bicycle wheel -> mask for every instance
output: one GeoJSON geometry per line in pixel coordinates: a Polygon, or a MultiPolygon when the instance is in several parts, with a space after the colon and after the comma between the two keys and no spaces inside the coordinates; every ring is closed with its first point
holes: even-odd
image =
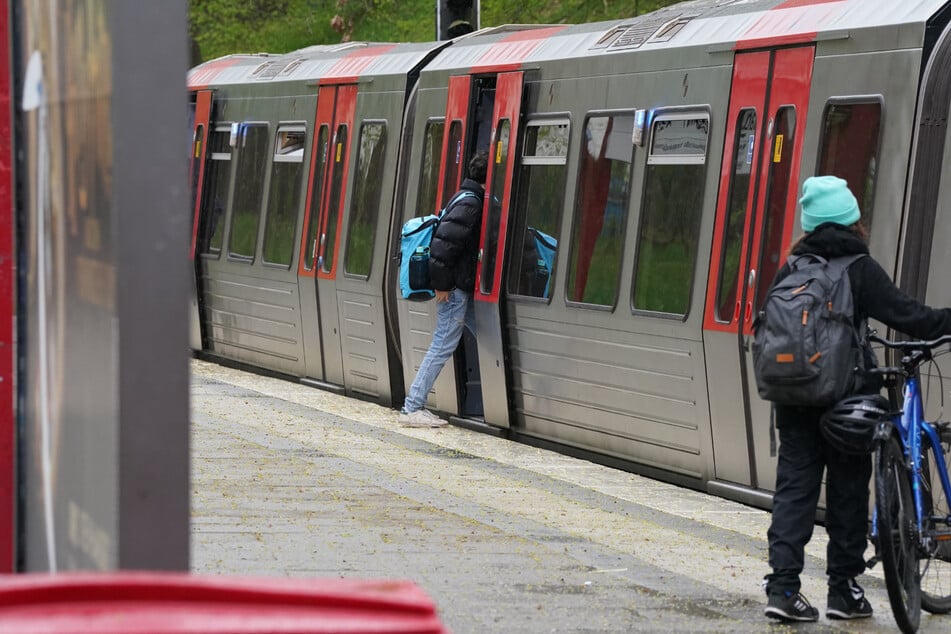
{"type": "Polygon", "coordinates": [[[905,466],[904,456],[901,444],[896,438],[892,438],[880,445],[876,455],[875,483],[878,542],[889,600],[896,622],[901,630],[907,634],[916,632],[920,621],[921,599],[916,523],[909,476],[905,466]]]}
{"type": "MultiPolygon", "coordinates": [[[[924,525],[925,536],[930,538],[932,546],[922,569],[921,586],[921,597],[922,607],[929,612],[939,614],[951,613],[951,529],[946,522],[935,522],[929,518],[924,525]]],[[[937,469],[932,468],[933,455],[926,436],[922,449],[923,454],[922,467],[922,498],[929,516],[949,518],[949,503],[943,489],[937,469]]],[[[946,467],[951,468],[951,433],[945,432],[942,437],[942,451],[946,467]]]]}

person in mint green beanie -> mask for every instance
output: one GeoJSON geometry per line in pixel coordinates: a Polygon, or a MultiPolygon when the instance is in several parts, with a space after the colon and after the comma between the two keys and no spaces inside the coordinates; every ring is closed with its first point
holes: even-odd
{"type": "Polygon", "coordinates": [[[803,231],[812,232],[821,224],[830,222],[845,226],[851,226],[860,221],[861,216],[856,198],[849,189],[847,182],[839,177],[829,175],[808,178],[803,184],[800,202],[802,210],[800,220],[803,231]]]}
{"type": "MultiPolygon", "coordinates": [[[[872,617],[873,610],[856,579],[865,569],[871,456],[846,454],[827,442],[820,432],[820,419],[825,409],[804,403],[800,406],[775,406],[775,421],[780,440],[771,523],[768,534],[770,572],[763,581],[768,600],[764,616],[783,621],[817,621],[819,612],[800,594],[800,575],[804,566],[804,550],[812,535],[823,474],[826,481],[826,530],[830,538],[827,553],[828,590],[826,616],[832,619],[855,619],[872,617]]],[[[930,308],[900,291],[880,264],[870,256],[859,206],[846,181],[835,176],[808,177],[802,184],[800,221],[804,234],[790,249],[792,255],[813,254],[828,258],[863,254],[848,267],[857,328],[865,318],[877,320],[896,330],[921,339],[933,339],[951,332],[951,310],[930,308]]],[[[880,384],[864,381],[855,394],[874,394],[880,392],[880,384]]],[[[788,263],[779,269],[775,281],[781,281],[790,271],[788,263]]],[[[869,350],[868,363],[876,364],[869,350]]]]}

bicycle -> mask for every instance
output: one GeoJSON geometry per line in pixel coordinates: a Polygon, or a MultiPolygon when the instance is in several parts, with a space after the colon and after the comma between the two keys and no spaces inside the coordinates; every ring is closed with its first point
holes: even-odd
{"type": "Polygon", "coordinates": [[[870,333],[868,340],[901,352],[900,366],[878,368],[872,371],[883,376],[893,414],[890,419],[879,422],[875,435],[874,471],[875,497],[872,526],[872,540],[876,548],[876,556],[869,565],[881,559],[890,604],[898,626],[905,633],[916,632],[920,623],[921,609],[938,614],[951,613],[951,482],[948,477],[951,466],[951,424],[946,422],[932,423],[924,419],[919,367],[935,357],[934,349],[951,342],[951,334],[931,341],[890,341],[870,333]]]}

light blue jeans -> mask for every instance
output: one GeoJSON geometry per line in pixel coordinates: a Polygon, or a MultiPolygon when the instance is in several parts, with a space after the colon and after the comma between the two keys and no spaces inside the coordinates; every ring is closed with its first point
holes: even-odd
{"type": "Polygon", "coordinates": [[[434,383],[443,367],[455,351],[461,339],[464,326],[475,336],[475,320],[471,294],[457,288],[452,290],[447,302],[437,303],[437,318],[432,340],[427,352],[418,370],[414,381],[405,399],[404,408],[405,412],[413,412],[423,408],[434,383]]]}

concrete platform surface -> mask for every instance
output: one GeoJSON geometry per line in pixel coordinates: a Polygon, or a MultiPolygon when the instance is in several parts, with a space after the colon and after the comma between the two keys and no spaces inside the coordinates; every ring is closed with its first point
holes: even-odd
{"type": "MultiPolygon", "coordinates": [[[[768,513],[701,493],[458,427],[434,429],[401,429],[394,410],[291,382],[195,360],[192,364],[192,570],[197,573],[412,579],[437,602],[442,620],[456,634],[492,632],[521,633],[573,632],[896,632],[878,566],[861,580],[876,611],[874,619],[843,623],[820,617],[819,623],[786,627],[764,620],[761,581],[766,571],[768,513]]],[[[803,592],[822,613],[825,609],[825,533],[819,526],[808,552],[803,592]]],[[[922,615],[921,632],[951,632],[951,617],[922,615]]]]}

